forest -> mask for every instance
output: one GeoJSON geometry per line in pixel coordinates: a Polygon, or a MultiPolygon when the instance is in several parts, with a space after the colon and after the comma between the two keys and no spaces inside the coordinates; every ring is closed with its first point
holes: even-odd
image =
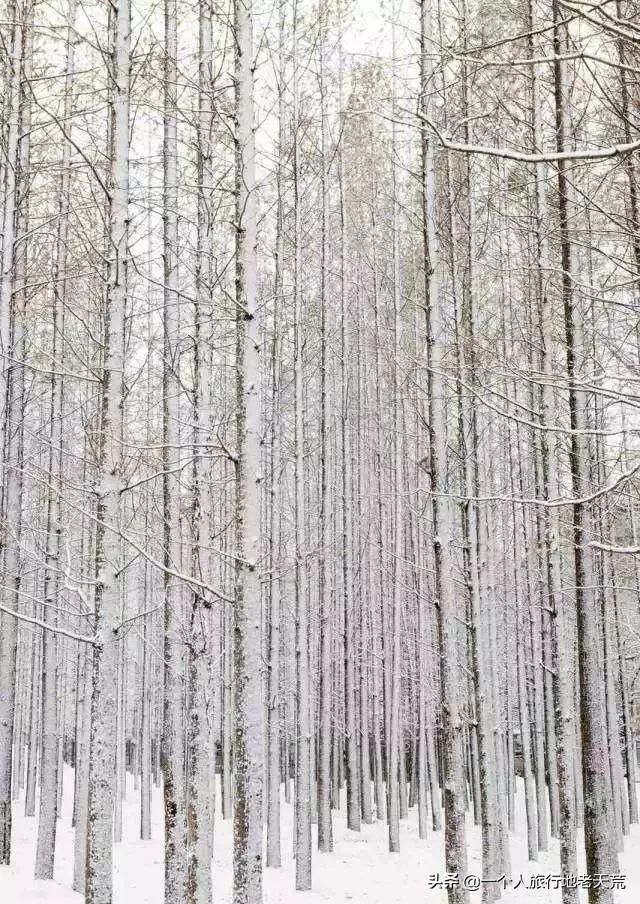
{"type": "Polygon", "coordinates": [[[640,7],[629,0],[0,0],[0,902],[7,904],[389,904],[632,904],[640,885],[640,7]]]}

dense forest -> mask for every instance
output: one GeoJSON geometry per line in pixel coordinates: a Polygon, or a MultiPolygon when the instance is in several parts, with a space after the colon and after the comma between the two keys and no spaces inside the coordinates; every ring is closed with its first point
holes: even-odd
{"type": "Polygon", "coordinates": [[[640,732],[640,8],[634,0],[25,0],[2,0],[0,18],[0,900],[68,904],[277,904],[304,900],[344,904],[352,870],[364,902],[624,902],[640,887],[637,738],[640,732]],[[536,886],[529,874],[541,868],[559,881],[536,886]],[[128,850],[130,885],[120,882],[128,850]]]}

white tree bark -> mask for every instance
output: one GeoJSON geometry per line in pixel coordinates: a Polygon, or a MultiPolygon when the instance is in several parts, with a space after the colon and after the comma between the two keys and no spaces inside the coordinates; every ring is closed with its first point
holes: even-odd
{"type": "MultiPolygon", "coordinates": [[[[599,633],[591,553],[587,546],[590,530],[590,516],[587,506],[579,501],[587,486],[588,470],[588,447],[584,430],[586,425],[585,394],[578,387],[580,377],[577,368],[577,357],[581,352],[581,317],[573,283],[571,240],[569,230],[569,188],[565,160],[559,160],[557,166],[558,208],[561,251],[561,279],[565,335],[571,434],[570,464],[572,483],[573,556],[576,587],[577,631],[584,800],[584,826],[587,870],[592,874],[617,872],[617,858],[613,849],[609,818],[611,802],[607,771],[607,743],[604,716],[602,676],[599,667],[599,633]]],[[[564,151],[566,138],[565,109],[567,87],[560,58],[562,46],[559,5],[554,1],[554,86],[556,145],[558,152],[564,151]]],[[[603,886],[589,889],[589,904],[611,904],[613,897],[612,889],[603,886]]]]}
{"type": "MultiPolygon", "coordinates": [[[[199,6],[199,101],[200,113],[198,127],[198,202],[196,276],[196,298],[194,316],[193,389],[193,460],[191,570],[196,578],[206,576],[208,558],[204,548],[210,538],[210,467],[207,452],[207,442],[211,416],[207,368],[210,362],[207,337],[203,335],[209,302],[210,264],[207,242],[210,231],[209,211],[211,207],[212,56],[211,9],[206,1],[199,6]]],[[[211,754],[210,731],[212,686],[210,646],[211,642],[210,618],[211,600],[195,589],[192,593],[188,647],[189,667],[189,705],[187,735],[187,839],[188,849],[187,904],[209,904],[212,893],[211,863],[212,855],[212,831],[211,754]]]]}
{"type": "Polygon", "coordinates": [[[328,564],[329,468],[327,393],[327,286],[328,254],[327,241],[328,195],[325,54],[327,3],[321,0],[319,11],[319,81],[321,116],[321,211],[320,320],[320,469],[319,534],[318,581],[318,603],[320,622],[318,767],[318,850],[329,853],[333,848],[333,839],[331,805],[331,719],[332,683],[332,640],[328,577],[329,571],[328,564]]]}
{"type": "Polygon", "coordinates": [[[180,528],[180,348],[180,314],[178,284],[178,240],[177,97],[178,85],[177,62],[177,0],[164,0],[165,31],[163,97],[164,108],[163,173],[163,245],[164,267],[163,319],[164,335],[163,386],[163,467],[165,592],[164,597],[164,682],[162,748],[161,761],[162,765],[165,827],[165,901],[169,904],[184,904],[187,892],[187,865],[186,778],[184,712],[183,706],[185,659],[181,585],[169,569],[180,570],[181,545],[180,528]]]}
{"type": "Polygon", "coordinates": [[[292,158],[294,245],[293,292],[294,302],[294,471],[295,589],[296,627],[296,692],[297,716],[295,829],[296,890],[307,890],[311,888],[312,851],[311,844],[311,731],[309,653],[309,619],[307,593],[307,562],[304,546],[305,503],[304,488],[304,411],[303,388],[303,304],[301,280],[301,219],[299,189],[298,154],[299,131],[298,90],[297,10],[294,4],[293,39],[293,102],[292,107],[293,145],[292,158]]]}
{"type": "Polygon", "coordinates": [[[236,305],[236,433],[237,437],[236,496],[235,600],[233,611],[234,738],[234,809],[233,904],[258,904],[262,901],[263,793],[263,686],[261,657],[262,610],[259,578],[260,556],[260,488],[262,482],[260,444],[260,334],[257,301],[254,101],[253,68],[253,0],[235,0],[234,30],[235,49],[236,305]]]}
{"type": "Polygon", "coordinates": [[[99,454],[97,473],[97,529],[95,555],[95,636],[90,736],[86,874],[86,904],[112,904],[112,844],[115,785],[115,764],[116,690],[118,657],[118,627],[120,620],[119,570],[121,545],[118,533],[120,506],[122,448],[120,442],[123,410],[124,358],[124,322],[127,297],[126,268],[128,245],[130,66],[130,0],[120,0],[113,12],[110,37],[111,47],[109,63],[111,82],[110,106],[112,114],[109,231],[109,264],[104,316],[105,327],[102,376],[99,454]]]}
{"type": "MultiPolygon", "coordinates": [[[[15,227],[19,188],[17,179],[19,143],[21,128],[21,86],[23,45],[24,11],[15,5],[7,65],[9,80],[6,102],[6,165],[4,169],[4,207],[2,223],[2,242],[0,250],[0,466],[5,482],[2,517],[3,521],[0,554],[4,554],[4,572],[14,584],[18,573],[17,562],[18,547],[16,541],[16,506],[20,504],[17,492],[16,446],[8,441],[12,431],[10,386],[13,371],[11,350],[12,298],[15,285],[15,227]],[[5,466],[10,466],[12,458],[14,465],[5,473],[5,466]]],[[[0,613],[0,864],[9,864],[11,856],[11,809],[12,747],[14,730],[17,633],[17,620],[6,613],[0,613]]],[[[7,600],[3,599],[8,608],[16,610],[16,594],[12,593],[7,600]]]]}
{"type": "MultiPolygon", "coordinates": [[[[457,639],[459,611],[453,580],[453,561],[451,553],[454,526],[447,480],[447,402],[448,388],[444,379],[445,351],[444,299],[442,281],[442,266],[439,253],[435,167],[433,143],[422,134],[422,180],[424,228],[424,259],[429,380],[430,463],[433,517],[436,596],[439,606],[438,638],[440,657],[442,724],[442,762],[445,814],[445,856],[447,872],[456,874],[460,880],[458,885],[448,889],[449,904],[468,904],[469,894],[464,885],[467,868],[466,834],[465,830],[463,726],[458,694],[461,686],[457,639]]],[[[421,0],[421,32],[424,36],[423,47],[433,47],[431,0],[421,0]]],[[[424,97],[428,97],[430,69],[428,62],[431,54],[424,54],[421,89],[424,97]]]]}

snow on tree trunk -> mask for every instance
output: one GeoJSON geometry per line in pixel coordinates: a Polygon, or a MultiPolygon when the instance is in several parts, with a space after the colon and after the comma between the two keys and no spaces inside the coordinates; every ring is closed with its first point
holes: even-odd
{"type": "Polygon", "coordinates": [[[163,86],[163,183],[163,246],[164,268],[163,319],[163,481],[164,517],[164,678],[162,745],[162,764],[165,830],[165,899],[168,904],[184,904],[187,892],[187,867],[186,774],[183,694],[185,677],[182,585],[171,571],[180,569],[181,548],[180,527],[180,344],[180,302],[178,290],[178,242],[177,47],[177,0],[165,0],[165,36],[163,86]]]}
{"type": "MultiPolygon", "coordinates": [[[[445,858],[447,871],[458,876],[460,882],[447,890],[450,904],[467,904],[470,896],[463,883],[467,872],[466,833],[465,829],[463,724],[459,698],[461,673],[458,658],[458,619],[461,615],[453,578],[453,560],[451,550],[454,529],[452,507],[448,494],[447,463],[447,404],[448,388],[443,376],[446,344],[442,279],[442,266],[438,247],[436,182],[433,144],[423,132],[421,145],[422,159],[422,184],[424,228],[424,256],[425,304],[427,315],[426,336],[429,376],[430,473],[432,497],[436,597],[438,604],[438,641],[440,657],[442,724],[442,767],[445,811],[445,858]]],[[[421,31],[423,48],[434,46],[430,0],[421,0],[421,31]]],[[[424,61],[421,72],[423,97],[428,97],[429,54],[423,52],[424,61]]]]}
{"type": "Polygon", "coordinates": [[[296,749],[295,839],[296,890],[309,890],[311,886],[312,853],[311,838],[311,731],[309,649],[309,618],[307,592],[307,559],[304,548],[305,499],[304,494],[304,410],[303,387],[304,372],[303,349],[303,303],[301,279],[301,222],[298,161],[299,157],[298,138],[299,121],[298,92],[297,9],[294,8],[292,29],[293,35],[293,82],[292,125],[294,132],[292,156],[293,208],[293,278],[294,384],[294,521],[295,543],[296,681],[297,742],[296,749]]]}
{"type": "Polygon", "coordinates": [[[112,904],[112,849],[115,773],[116,689],[117,683],[120,606],[119,572],[121,545],[118,533],[120,506],[122,448],[120,442],[123,410],[124,358],[124,320],[127,297],[126,270],[128,239],[130,66],[130,0],[119,0],[111,19],[111,47],[109,63],[111,82],[110,102],[112,119],[111,145],[108,278],[104,312],[103,363],[101,386],[100,434],[97,473],[97,528],[95,546],[95,637],[90,735],[85,898],[88,904],[112,904]]]}
{"type": "Polygon", "coordinates": [[[259,904],[262,900],[263,818],[263,737],[262,610],[259,578],[261,458],[259,377],[261,348],[257,303],[255,162],[253,62],[253,0],[235,0],[234,30],[235,40],[235,86],[236,298],[236,499],[235,598],[233,606],[233,662],[234,696],[233,732],[234,748],[234,807],[233,904],[259,904]]]}
{"type": "MultiPolygon", "coordinates": [[[[558,210],[561,258],[561,282],[566,350],[566,368],[568,377],[570,426],[572,431],[569,462],[571,470],[573,551],[576,591],[577,629],[584,813],[584,826],[587,870],[591,874],[617,872],[617,859],[612,844],[609,814],[612,804],[607,774],[607,750],[602,679],[600,667],[600,643],[591,554],[589,547],[590,519],[588,507],[581,499],[587,489],[588,451],[584,429],[586,424],[585,395],[579,388],[578,356],[582,354],[581,341],[582,337],[581,318],[573,282],[572,248],[569,227],[569,191],[565,160],[559,160],[557,166],[558,210]]],[[[563,47],[559,5],[553,2],[554,37],[554,89],[556,145],[558,152],[564,151],[566,141],[565,108],[567,87],[560,58],[563,47]]],[[[613,900],[612,889],[604,886],[589,889],[589,904],[610,904],[613,900]]]]}
{"type": "MultiPolygon", "coordinates": [[[[329,475],[329,457],[327,398],[327,319],[328,195],[326,106],[325,53],[327,4],[322,1],[319,13],[319,87],[322,112],[321,135],[321,212],[320,317],[320,470],[318,588],[318,605],[320,621],[318,768],[318,850],[329,853],[333,848],[333,836],[331,806],[331,714],[332,690],[332,647],[331,614],[328,580],[328,563],[329,475]]],[[[285,30],[282,22],[281,37],[285,30]]]]}
{"type": "MultiPolygon", "coordinates": [[[[212,86],[211,9],[204,1],[199,8],[199,92],[200,120],[198,124],[198,185],[196,297],[194,309],[193,390],[193,451],[191,517],[191,571],[196,580],[206,574],[208,562],[204,548],[211,534],[210,501],[210,468],[205,451],[210,423],[208,336],[204,335],[205,313],[211,280],[210,261],[206,240],[210,226],[208,212],[211,199],[211,93],[212,86]]],[[[210,647],[212,640],[210,625],[211,600],[198,590],[192,590],[188,651],[189,673],[189,704],[187,734],[187,904],[209,904],[212,892],[211,878],[213,797],[211,793],[211,752],[210,733],[212,684],[210,647]]]]}
{"type": "MultiPolygon", "coordinates": [[[[27,24],[23,19],[24,11],[14,6],[9,53],[7,57],[8,80],[6,102],[6,165],[4,169],[4,204],[0,261],[0,466],[5,482],[0,543],[0,554],[4,554],[4,570],[12,584],[18,578],[15,509],[20,504],[16,489],[16,444],[8,442],[15,413],[10,410],[12,401],[11,382],[16,368],[11,366],[12,297],[15,286],[16,268],[15,227],[19,188],[17,179],[21,125],[21,87],[23,44],[23,31],[27,24]]],[[[9,864],[11,856],[11,825],[12,746],[14,733],[17,635],[17,620],[6,613],[0,613],[0,864],[9,864]]],[[[3,589],[2,602],[16,612],[17,594],[3,589]]]]}

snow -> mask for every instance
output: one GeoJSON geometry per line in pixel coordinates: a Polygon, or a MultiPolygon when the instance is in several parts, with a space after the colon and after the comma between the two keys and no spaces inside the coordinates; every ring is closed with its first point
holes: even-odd
{"type": "MultiPolygon", "coordinates": [[[[411,810],[408,819],[401,822],[401,852],[388,854],[386,822],[363,825],[360,834],[346,829],[346,811],[334,815],[334,853],[325,854],[313,851],[313,891],[295,892],[295,866],[292,857],[292,807],[282,801],[282,869],[266,869],[264,875],[265,904],[430,904],[445,904],[446,892],[439,888],[429,888],[428,876],[438,873],[444,878],[443,832],[431,833],[426,842],[418,839],[417,808],[411,810]]],[[[23,800],[14,803],[14,861],[11,867],[0,867],[0,904],[81,904],[83,897],[72,890],[74,831],[71,827],[73,772],[65,767],[65,790],[63,810],[58,829],[54,882],[33,880],[36,838],[36,819],[24,817],[23,800]]],[[[139,841],[139,795],[130,785],[123,809],[123,841],[115,846],[114,904],[161,904],[163,896],[162,798],[158,789],[154,789],[152,818],[154,834],[152,841],[139,841]]],[[[551,851],[541,854],[537,863],[528,863],[524,804],[520,788],[516,815],[520,829],[511,837],[512,871],[514,882],[522,875],[527,885],[531,875],[559,873],[558,843],[553,841],[551,851]]],[[[232,846],[231,821],[224,821],[216,811],[213,872],[213,900],[218,904],[232,904],[232,846]]],[[[625,843],[620,872],[627,875],[626,889],[615,891],[616,904],[635,904],[640,898],[640,826],[634,825],[625,843]]],[[[505,904],[561,904],[560,890],[530,889],[524,886],[508,889],[500,899],[505,904]]],[[[480,874],[480,831],[469,822],[469,872],[480,874]]],[[[480,902],[480,891],[471,893],[471,903],[480,902]]],[[[583,856],[579,858],[579,870],[586,873],[583,856]]],[[[586,892],[581,890],[581,901],[586,902],[586,892]]]]}

